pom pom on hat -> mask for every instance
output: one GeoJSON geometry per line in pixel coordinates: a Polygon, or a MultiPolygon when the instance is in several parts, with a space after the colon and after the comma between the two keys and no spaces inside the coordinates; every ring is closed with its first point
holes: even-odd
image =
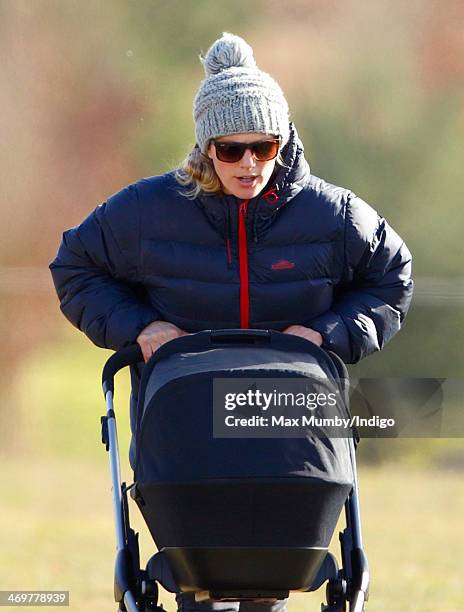
{"type": "Polygon", "coordinates": [[[224,32],[221,38],[216,41],[210,48],[204,58],[201,54],[200,59],[203,65],[207,77],[219,73],[223,70],[236,67],[256,68],[256,64],[251,46],[245,40],[240,37],[230,33],[224,32]]]}

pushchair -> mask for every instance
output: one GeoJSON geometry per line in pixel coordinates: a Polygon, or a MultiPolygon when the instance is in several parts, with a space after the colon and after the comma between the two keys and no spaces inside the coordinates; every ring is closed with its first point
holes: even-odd
{"type": "Polygon", "coordinates": [[[102,441],[109,452],[117,548],[115,567],[114,594],[120,611],[137,612],[162,609],[158,606],[158,583],[171,593],[194,592],[197,601],[274,601],[288,597],[290,591],[315,591],[326,583],[326,602],[320,605],[325,612],[363,612],[369,589],[369,570],[362,544],[355,457],[357,433],[329,439],[306,428],[304,436],[224,437],[213,435],[213,381],[226,381],[292,378],[308,384],[319,375],[339,390],[347,412],[346,368],[338,357],[301,338],[269,330],[228,329],[204,331],[184,336],[162,345],[145,365],[140,385],[135,430],[136,455],[133,484],[121,482],[116,424],[113,404],[114,376],[122,368],[143,361],[139,345],[127,347],[111,356],[104,367],[102,381],[107,411],[102,419],[102,441]],[[138,506],[158,549],[142,570],[137,535],[130,527],[128,493],[138,506]],[[342,567],[328,548],[343,507],[347,525],[339,535],[342,567]]]}

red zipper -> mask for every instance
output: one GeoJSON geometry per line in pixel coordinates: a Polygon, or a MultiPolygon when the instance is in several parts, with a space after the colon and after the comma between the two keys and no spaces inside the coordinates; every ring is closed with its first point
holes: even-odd
{"type": "Polygon", "coordinates": [[[246,229],[246,218],[247,208],[249,200],[245,200],[240,203],[239,210],[239,226],[238,231],[239,253],[240,288],[240,322],[241,328],[249,328],[249,291],[248,268],[247,234],[246,229]]]}

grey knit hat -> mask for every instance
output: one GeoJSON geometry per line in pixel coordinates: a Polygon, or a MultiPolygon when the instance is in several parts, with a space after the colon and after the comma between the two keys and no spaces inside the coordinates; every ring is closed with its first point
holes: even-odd
{"type": "Polygon", "coordinates": [[[240,37],[229,33],[223,33],[223,36],[212,44],[205,57],[199,55],[207,76],[202,82],[193,102],[193,115],[195,123],[197,143],[202,151],[206,152],[209,139],[225,135],[252,132],[280,135],[284,146],[289,138],[289,114],[287,102],[281,89],[275,80],[268,74],[258,69],[254,60],[252,48],[240,37]]]}

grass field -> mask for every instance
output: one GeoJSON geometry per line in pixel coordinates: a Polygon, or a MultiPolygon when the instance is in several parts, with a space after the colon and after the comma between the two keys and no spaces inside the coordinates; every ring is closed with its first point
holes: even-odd
{"type": "MultiPolygon", "coordinates": [[[[106,456],[102,451],[101,461],[96,464],[71,461],[3,461],[0,519],[1,552],[0,557],[1,589],[64,589],[70,591],[70,610],[95,612],[115,609],[112,599],[112,578],[114,551],[112,512],[106,456]]],[[[463,570],[464,531],[461,526],[464,513],[464,491],[461,474],[414,470],[406,475],[400,466],[385,466],[380,469],[360,469],[364,537],[372,574],[371,598],[368,609],[373,611],[456,612],[464,610],[464,598],[462,582],[463,570]]],[[[315,594],[292,594],[289,607],[290,612],[318,610],[323,591],[315,594]]],[[[134,526],[142,532],[142,558],[146,560],[153,549],[135,505],[132,512],[134,526]]],[[[162,602],[169,612],[175,609],[172,596],[163,593],[162,602]]]]}

